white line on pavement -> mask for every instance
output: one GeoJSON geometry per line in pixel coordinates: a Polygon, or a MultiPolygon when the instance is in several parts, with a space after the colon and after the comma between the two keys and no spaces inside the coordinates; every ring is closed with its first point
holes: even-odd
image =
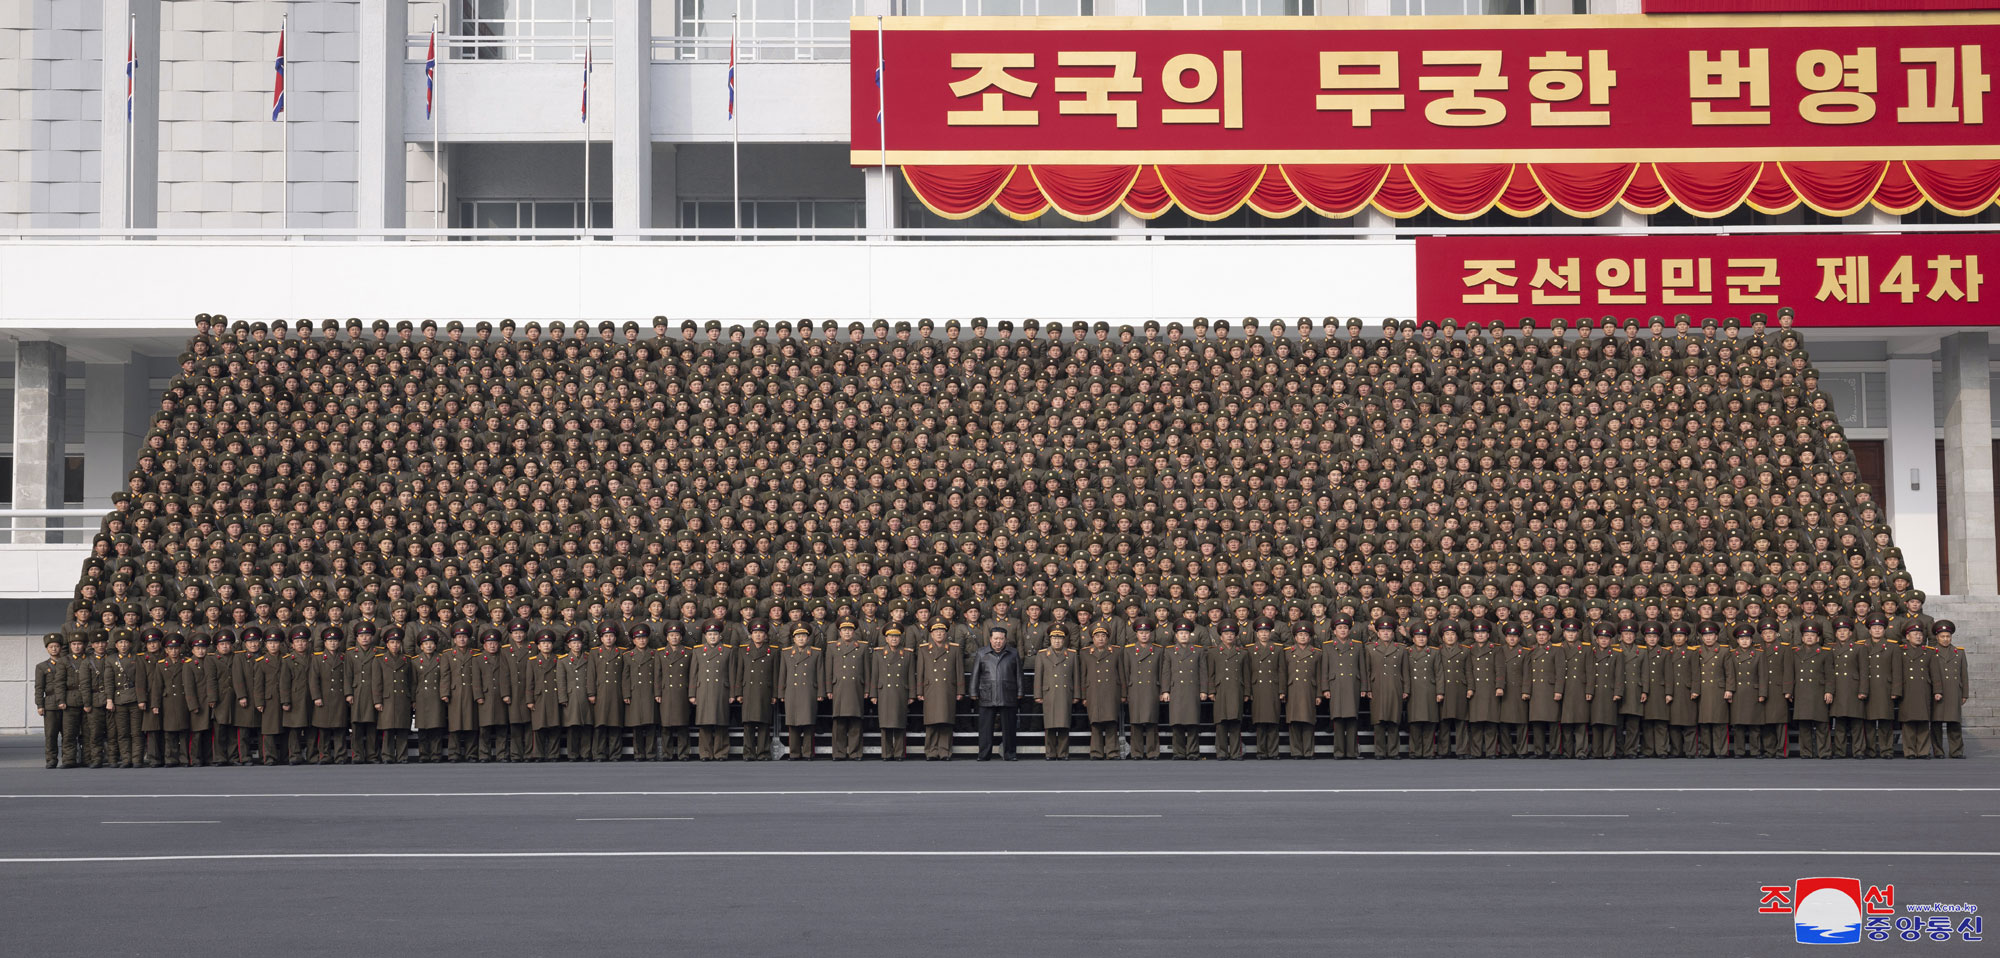
{"type": "Polygon", "coordinates": [[[1829,850],[1825,849],[1770,850],[1757,851],[1736,849],[1528,850],[1471,849],[1443,850],[1252,849],[1248,850],[808,850],[630,851],[263,853],[0,858],[0,865],[241,861],[522,859],[526,860],[644,858],[1182,858],[1267,857],[1271,858],[1460,857],[1926,857],[2000,857],[2000,851],[1829,850]]]}
{"type": "Polygon", "coordinates": [[[1573,817],[1596,818],[1622,818],[1631,817],[1627,814],[1564,813],[1517,813],[1511,817],[1556,818],[1573,817]]]}
{"type": "Polygon", "coordinates": [[[993,789],[642,790],[575,791],[356,792],[180,793],[81,793],[0,794],[0,800],[208,799],[305,798],[660,797],[932,796],[1081,795],[1327,795],[1350,794],[1507,794],[1736,793],[2000,793],[1999,787],[1797,787],[1475,787],[1453,788],[1269,788],[993,789]]]}
{"type": "Polygon", "coordinates": [[[1043,817],[1052,818],[1163,818],[1161,814],[1048,814],[1043,817]]]}
{"type": "Polygon", "coordinates": [[[134,820],[130,821],[104,821],[100,824],[109,825],[179,825],[202,824],[220,824],[219,820],[175,820],[143,821],[134,820]]]}
{"type": "Polygon", "coordinates": [[[616,822],[639,821],[693,821],[693,817],[606,817],[602,818],[578,818],[574,821],[583,822],[616,822]]]}

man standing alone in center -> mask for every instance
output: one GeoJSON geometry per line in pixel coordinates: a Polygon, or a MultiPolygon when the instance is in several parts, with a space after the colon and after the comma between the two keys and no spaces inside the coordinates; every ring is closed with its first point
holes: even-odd
{"type": "Polygon", "coordinates": [[[974,655],[967,688],[978,708],[979,747],[978,761],[991,759],[996,719],[1000,725],[1003,757],[1008,761],[1016,760],[1017,709],[1022,687],[1022,669],[1019,656],[1007,643],[1007,632],[1001,628],[994,628],[989,633],[987,646],[974,655]]]}

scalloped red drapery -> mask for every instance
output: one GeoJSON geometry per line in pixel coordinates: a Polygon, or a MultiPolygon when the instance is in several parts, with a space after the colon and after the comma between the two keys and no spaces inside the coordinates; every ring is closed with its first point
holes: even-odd
{"type": "Polygon", "coordinates": [[[1513,216],[1529,216],[1551,206],[1568,215],[1591,218],[1620,205],[1643,214],[1677,206],[1698,217],[1717,218],[1746,205],[1761,213],[1782,213],[1802,204],[1824,215],[1846,216],[1871,205],[1890,213],[1907,213],[1927,203],[1948,214],[1967,215],[1989,209],[2000,195],[2000,160],[1866,161],[1648,163],[1060,166],[903,166],[905,179],[925,206],[946,219],[965,219],[991,206],[1016,219],[1030,219],[1052,209],[1071,219],[1094,220],[1120,209],[1149,220],[1177,207],[1199,220],[1220,220],[1247,206],[1264,217],[1284,217],[1303,209],[1331,218],[1346,218],[1371,206],[1397,219],[1429,209],[1451,219],[1471,219],[1496,209],[1513,216]]]}

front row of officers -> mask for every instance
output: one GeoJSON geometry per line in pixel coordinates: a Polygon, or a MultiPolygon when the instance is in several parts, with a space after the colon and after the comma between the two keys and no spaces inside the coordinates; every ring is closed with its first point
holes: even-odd
{"type": "Polygon", "coordinates": [[[1092,759],[1160,758],[1162,724],[1174,759],[1201,759],[1201,734],[1213,732],[1213,758],[1243,759],[1246,723],[1259,759],[1311,758],[1329,731],[1333,757],[1358,758],[1362,721],[1372,724],[1374,758],[1430,758],[1786,757],[1794,728],[1802,758],[1893,757],[1919,758],[1962,757],[1961,708],[1969,693],[1965,657],[1950,621],[1910,621],[1898,636],[1877,616],[1858,635],[1849,621],[1795,623],[1788,642],[1776,623],[1737,626],[1726,642],[1718,625],[1596,624],[1521,624],[1414,625],[1404,638],[1393,621],[1377,621],[1365,642],[1348,619],[1333,620],[1326,642],[1302,626],[1284,644],[1270,622],[1256,624],[1247,643],[1227,624],[1213,646],[1197,645],[1186,627],[1159,643],[1145,623],[1122,648],[1097,627],[1079,649],[1060,628],[1024,663],[999,629],[968,655],[939,627],[913,648],[895,628],[871,645],[847,622],[823,649],[800,627],[782,649],[757,625],[743,646],[724,645],[721,626],[706,627],[693,645],[673,626],[656,646],[650,626],[603,627],[590,650],[580,629],[563,637],[517,624],[505,631],[456,628],[446,650],[427,632],[411,655],[398,629],[355,625],[352,645],[338,626],[282,635],[252,628],[184,641],[152,629],[134,651],[131,636],[50,637],[35,679],[49,768],[405,761],[415,729],[417,761],[596,761],[726,759],[739,726],[744,760],[773,758],[773,725],[785,726],[787,758],[811,758],[821,717],[830,717],[833,759],[861,759],[864,723],[875,717],[883,760],[902,760],[911,711],[921,714],[926,760],[948,760],[961,704],[979,707],[981,760],[998,748],[1011,761],[1017,708],[1040,716],[1047,759],[1069,758],[1072,728],[1087,726],[1092,759]]]}

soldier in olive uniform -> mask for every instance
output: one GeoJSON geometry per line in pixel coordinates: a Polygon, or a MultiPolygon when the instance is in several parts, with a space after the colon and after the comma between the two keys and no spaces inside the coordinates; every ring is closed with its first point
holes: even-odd
{"type": "MultiPolygon", "coordinates": [[[[780,656],[778,668],[778,690],[784,705],[785,723],[787,727],[787,761],[810,761],[815,751],[815,729],[820,701],[825,698],[825,672],[820,650],[810,645],[810,631],[795,631],[792,645],[780,656]]],[[[958,667],[957,646],[951,646],[954,672],[958,667]]]]}
{"type": "Polygon", "coordinates": [[[1335,759],[1357,759],[1359,711],[1366,683],[1367,652],[1364,644],[1352,636],[1352,619],[1345,614],[1332,619],[1329,637],[1321,644],[1319,685],[1321,694],[1327,703],[1333,741],[1332,749],[1335,759]]]}
{"type": "Polygon", "coordinates": [[[1070,727],[1075,707],[1081,698],[1078,672],[1079,660],[1077,651],[1068,646],[1068,629],[1060,625],[1052,625],[1038,633],[1039,640],[1047,643],[1034,654],[1033,698],[1041,707],[1044,736],[1045,761],[1068,760],[1070,749],[1070,727]]]}
{"type": "Polygon", "coordinates": [[[555,650],[555,637],[552,631],[543,628],[535,635],[535,651],[526,662],[528,708],[530,717],[532,745],[528,759],[531,763],[552,761],[558,749],[562,726],[561,706],[563,689],[560,660],[555,650]]]}
{"type": "Polygon", "coordinates": [[[1417,624],[1410,629],[1411,645],[1404,650],[1404,672],[1406,717],[1410,759],[1433,759],[1436,755],[1436,733],[1443,693],[1439,650],[1430,644],[1431,632],[1429,625],[1417,624]]]}
{"type": "Polygon", "coordinates": [[[1696,696],[1701,658],[1699,649],[1687,645],[1691,632],[1688,622],[1674,622],[1669,627],[1670,646],[1666,650],[1671,659],[1671,668],[1666,679],[1669,697],[1667,712],[1669,754],[1675,757],[1697,757],[1700,753],[1699,701],[1696,696]]]}
{"type": "Polygon", "coordinates": [[[1789,688],[1792,719],[1798,730],[1801,757],[1808,759],[1832,757],[1828,728],[1829,709],[1833,696],[1830,687],[1831,652],[1820,643],[1821,626],[1815,620],[1800,623],[1798,634],[1799,645],[1793,650],[1789,688]]]}
{"type": "MultiPolygon", "coordinates": [[[[450,739],[447,750],[447,759],[452,762],[468,761],[475,757],[480,726],[476,697],[476,650],[471,647],[472,630],[467,625],[454,626],[451,638],[452,646],[444,655],[446,666],[446,686],[442,697],[447,707],[447,726],[450,739]]],[[[573,730],[570,744],[572,759],[581,760],[582,756],[576,752],[575,734],[573,730]]],[[[565,711],[565,724],[574,728],[571,712],[565,711]]],[[[567,708],[578,708],[588,705],[586,698],[567,708]]]]}
{"type": "Polygon", "coordinates": [[[1284,650],[1273,641],[1274,624],[1259,620],[1254,629],[1255,639],[1246,651],[1245,669],[1250,718],[1255,734],[1258,760],[1276,760],[1280,758],[1280,723],[1283,717],[1284,671],[1284,650]]]}
{"type": "Polygon", "coordinates": [[[509,627],[507,642],[502,648],[502,655],[506,662],[511,686],[508,704],[508,724],[507,759],[511,762],[527,762],[531,752],[531,711],[528,707],[530,700],[527,677],[527,661],[536,651],[529,639],[531,630],[527,621],[514,621],[509,627]]]}
{"type": "Polygon", "coordinates": [[[1770,685],[1762,716],[1762,754],[1767,757],[1786,758],[1789,751],[1789,724],[1791,706],[1792,646],[1780,638],[1777,623],[1767,619],[1759,624],[1759,646],[1764,655],[1766,669],[1770,676],[1770,685]]]}
{"type": "Polygon", "coordinates": [[[1091,729],[1090,756],[1093,760],[1114,760],[1120,758],[1117,731],[1119,711],[1125,695],[1126,684],[1124,676],[1125,657],[1121,650],[1111,645],[1109,630],[1099,625],[1091,630],[1091,644],[1079,655],[1079,678],[1086,714],[1091,729]]]}
{"type": "Polygon", "coordinates": [[[1857,643],[1860,649],[1864,682],[1863,701],[1867,728],[1865,756],[1872,758],[1894,758],[1895,722],[1903,675],[1901,646],[1888,635],[1889,623],[1887,618],[1878,614],[1868,619],[1868,639],[1857,643]]]}
{"type": "Polygon", "coordinates": [[[1952,620],[1938,619],[1931,627],[1937,644],[1933,649],[1931,660],[1932,717],[1937,725],[1933,740],[1933,755],[1955,759],[1964,759],[1962,723],[1963,705],[1970,695],[1965,651],[1954,643],[1956,625],[1952,620]]]}
{"type": "Polygon", "coordinates": [[[1314,729],[1316,724],[1318,704],[1322,696],[1320,650],[1312,641],[1313,635],[1310,626],[1301,624],[1294,629],[1291,644],[1285,647],[1283,657],[1283,698],[1291,759],[1313,759],[1315,750],[1314,729]]]}
{"type": "Polygon", "coordinates": [[[1622,658],[1620,667],[1624,685],[1618,706],[1617,753],[1620,758],[1638,758],[1646,753],[1646,740],[1644,735],[1646,648],[1639,643],[1639,627],[1636,622],[1627,620],[1616,627],[1616,649],[1622,658]]]}
{"type": "Polygon", "coordinates": [[[312,724],[315,731],[316,745],[313,760],[315,764],[348,764],[350,754],[347,739],[351,723],[346,698],[344,656],[341,646],[343,637],[338,627],[329,626],[321,630],[322,649],[314,654],[309,674],[309,691],[312,707],[312,724]]]}
{"type": "Polygon", "coordinates": [[[606,762],[623,760],[623,685],[625,652],[618,645],[619,635],[616,626],[606,625],[599,629],[599,646],[590,653],[590,667],[593,690],[590,699],[593,710],[593,724],[596,728],[592,760],[606,762]]]}
{"type": "Polygon", "coordinates": [[[651,629],[644,624],[633,625],[629,636],[632,646],[624,656],[625,672],[623,678],[625,721],[633,741],[633,753],[635,761],[652,761],[657,759],[659,750],[659,720],[661,712],[660,656],[651,646],[651,629]]]}
{"type": "Polygon", "coordinates": [[[513,686],[508,663],[500,648],[500,637],[497,630],[487,630],[481,636],[481,651],[473,657],[475,678],[474,693],[480,728],[480,743],[476,760],[485,763],[508,761],[509,715],[513,686]]]}
{"type": "Polygon", "coordinates": [[[838,629],[836,639],[827,645],[821,656],[825,672],[822,681],[832,721],[832,757],[834,761],[860,760],[863,756],[863,721],[865,717],[870,653],[868,646],[859,640],[853,627],[838,629]]]}
{"type": "Polygon", "coordinates": [[[1456,623],[1448,622],[1441,626],[1438,669],[1440,694],[1438,739],[1447,757],[1458,759],[1470,753],[1466,730],[1471,693],[1466,668],[1469,657],[1469,649],[1460,643],[1459,629],[1456,623]]]}
{"type": "Polygon", "coordinates": [[[1593,647],[1588,654],[1588,690],[1585,696],[1589,709],[1591,738],[1589,752],[1579,752],[1576,757],[1606,759],[1618,757],[1617,734],[1621,719],[1620,705],[1625,694],[1624,653],[1613,647],[1614,630],[1609,624],[1596,626],[1593,647]]]}
{"type": "Polygon", "coordinates": [[[1565,658],[1564,649],[1552,642],[1552,628],[1545,620],[1534,624],[1534,645],[1527,655],[1524,676],[1526,684],[1523,696],[1528,705],[1528,754],[1535,758],[1561,758],[1560,745],[1556,739],[1558,725],[1562,717],[1562,701],[1565,693],[1564,682],[1565,658]]]}
{"type": "Polygon", "coordinates": [[[1729,691],[1725,695],[1729,705],[1733,758],[1763,757],[1763,736],[1761,727],[1765,703],[1770,691],[1770,676],[1763,649],[1755,642],[1755,629],[1748,625],[1739,625],[1735,633],[1737,647],[1730,656],[1731,667],[1729,691]]]}
{"type": "MultiPolygon", "coordinates": [[[[206,638],[198,636],[192,646],[192,657],[182,666],[180,693],[187,704],[188,764],[194,768],[212,765],[214,718],[217,705],[216,664],[206,638]]],[[[343,764],[346,760],[344,749],[336,761],[343,764]]],[[[342,725],[344,731],[344,713],[342,725]]]]}
{"type": "Polygon", "coordinates": [[[1928,627],[1921,621],[1909,618],[1904,625],[1900,697],[1898,707],[1898,718],[1901,728],[1903,757],[1907,759],[1930,759],[1932,750],[1931,742],[1933,693],[1931,682],[1931,659],[1933,652],[1927,643],[1928,627]]]}
{"type": "Polygon", "coordinates": [[[1243,756],[1242,718],[1248,697],[1247,682],[1247,653],[1238,643],[1238,634],[1234,625],[1225,622],[1217,632],[1215,646],[1208,651],[1204,696],[1211,704],[1211,716],[1215,726],[1214,752],[1217,760],[1241,760],[1243,756]]]}
{"type": "Polygon", "coordinates": [[[916,657],[913,651],[905,646],[903,630],[893,626],[884,630],[882,647],[873,650],[867,670],[866,698],[877,710],[881,758],[885,761],[900,761],[905,757],[909,711],[915,684],[916,657]]]}
{"type": "Polygon", "coordinates": [[[1533,707],[1533,674],[1529,664],[1535,656],[1534,648],[1522,643],[1524,630],[1520,622],[1507,622],[1499,630],[1502,644],[1500,653],[1503,681],[1500,703],[1497,742],[1499,758],[1524,758],[1530,755],[1528,730],[1533,707]]]}
{"type": "Polygon", "coordinates": [[[1556,644],[1561,653],[1562,698],[1560,707],[1558,756],[1569,758],[1589,758],[1591,717],[1590,696],[1590,667],[1593,657],[1590,640],[1583,636],[1582,623],[1570,619],[1562,623],[1562,640],[1556,644]]]}
{"type": "Polygon", "coordinates": [[[1700,647],[1697,651],[1694,666],[1693,697],[1697,707],[1699,757],[1727,757],[1728,725],[1731,719],[1730,699],[1736,678],[1734,657],[1731,652],[1720,645],[1720,625],[1714,622],[1703,622],[1700,628],[1700,647]]]}
{"type": "MultiPolygon", "coordinates": [[[[722,761],[728,758],[732,700],[737,699],[736,650],[723,643],[723,630],[711,624],[704,632],[703,644],[690,654],[688,660],[688,691],[693,721],[698,730],[697,757],[703,761],[722,761]]],[[[760,622],[750,628],[747,635],[751,642],[768,641],[768,627],[760,622]]]]}
{"type": "Polygon", "coordinates": [[[929,641],[917,650],[918,699],[923,703],[925,734],[925,756],[927,761],[948,761],[951,756],[953,726],[955,722],[958,704],[965,692],[965,674],[957,646],[946,641],[949,626],[939,621],[931,627],[929,641]]]}
{"type": "Polygon", "coordinates": [[[401,764],[407,758],[409,733],[412,725],[414,700],[412,680],[413,674],[410,658],[404,654],[402,630],[392,626],[384,632],[384,651],[374,658],[373,684],[378,698],[375,704],[376,724],[382,737],[382,746],[377,760],[382,763],[401,764]]]}
{"type": "MultiPolygon", "coordinates": [[[[1183,621],[1174,628],[1174,643],[1166,651],[1161,674],[1161,690],[1171,731],[1171,743],[1174,760],[1200,760],[1199,736],[1203,703],[1209,686],[1207,653],[1193,642],[1192,624],[1183,621]]],[[[1067,728],[1067,708],[1063,727],[1067,728]]]]}
{"type": "Polygon", "coordinates": [[[78,660],[83,674],[82,683],[86,691],[83,728],[83,754],[86,767],[101,768],[110,763],[108,741],[110,711],[105,707],[106,691],[108,684],[106,673],[106,635],[101,631],[93,631],[88,638],[88,651],[78,660]]]}
{"type": "Polygon", "coordinates": [[[1828,647],[1831,700],[1829,708],[1832,755],[1841,758],[1860,758],[1863,753],[1865,703],[1865,679],[1862,666],[1862,651],[1854,642],[1853,622],[1843,617],[1833,621],[1834,640],[1828,647]]]}
{"type": "Polygon", "coordinates": [[[1467,719],[1469,726],[1469,743],[1465,754],[1475,758],[1494,758],[1499,756],[1499,732],[1506,688],[1507,655],[1504,648],[1491,642],[1492,625],[1482,620],[1473,624],[1471,644],[1466,653],[1464,668],[1469,695],[1467,701],[1467,719]]]}
{"type": "MultiPolygon", "coordinates": [[[[438,635],[427,630],[420,634],[418,654],[412,658],[413,715],[418,741],[418,762],[435,763],[443,760],[448,708],[444,700],[447,678],[446,660],[438,653],[438,635]]],[[[557,706],[548,716],[536,716],[537,721],[560,728],[561,721],[559,699],[557,706]]],[[[545,758],[553,755],[550,750],[542,753],[545,758]]],[[[552,663],[554,657],[552,652],[547,656],[552,663]]]]}
{"type": "Polygon", "coordinates": [[[594,760],[596,736],[594,704],[591,700],[595,690],[593,667],[589,654],[584,647],[584,634],[579,630],[572,630],[566,636],[567,652],[559,657],[559,679],[562,691],[561,700],[566,746],[565,761],[580,762],[594,760]]]}
{"type": "MultiPolygon", "coordinates": [[[[778,700],[776,681],[779,652],[768,641],[768,632],[761,629],[749,633],[749,643],[738,650],[732,660],[732,697],[739,703],[743,734],[745,761],[769,761],[772,757],[771,729],[778,700]]],[[[794,627],[794,634],[806,626],[794,627]]]]}
{"type": "Polygon", "coordinates": [[[1396,638],[1396,628],[1394,622],[1384,619],[1374,623],[1376,639],[1368,644],[1366,666],[1369,683],[1365,696],[1369,701],[1371,722],[1373,726],[1372,756],[1379,760],[1400,757],[1400,729],[1407,697],[1406,676],[1406,649],[1396,638]]]}
{"type": "Polygon", "coordinates": [[[354,626],[354,646],[346,651],[342,659],[343,683],[351,725],[350,747],[352,760],[358,764],[374,763],[378,717],[379,691],[375,681],[376,667],[374,660],[380,651],[374,646],[375,629],[372,624],[364,622],[354,626]]]}
{"type": "Polygon", "coordinates": [[[1127,751],[1132,759],[1155,760],[1159,758],[1158,726],[1162,693],[1162,669],[1165,659],[1164,650],[1152,642],[1152,624],[1143,621],[1136,627],[1135,642],[1125,647],[1123,667],[1128,730],[1127,751]]]}
{"type": "Polygon", "coordinates": [[[259,751],[263,765],[269,766],[287,762],[285,714],[282,707],[285,651],[276,630],[270,630],[264,635],[263,650],[254,661],[254,681],[253,700],[259,719],[259,751]]]}
{"type": "Polygon", "coordinates": [[[36,665],[34,692],[37,712],[44,720],[45,768],[60,768],[67,741],[82,724],[69,714],[67,692],[69,668],[65,658],[64,644],[58,634],[52,633],[44,638],[48,659],[36,665]]]}
{"type": "Polygon", "coordinates": [[[289,640],[289,648],[279,661],[275,706],[279,711],[284,740],[282,750],[291,766],[308,762],[310,741],[308,729],[312,728],[312,696],[311,685],[315,659],[307,634],[303,630],[293,633],[289,640]]]}
{"type": "Polygon", "coordinates": [[[103,704],[110,716],[110,738],[113,764],[118,768],[135,768],[141,764],[141,676],[144,666],[131,651],[132,639],[129,633],[120,633],[114,641],[115,651],[105,662],[106,696],[103,704]]]}

